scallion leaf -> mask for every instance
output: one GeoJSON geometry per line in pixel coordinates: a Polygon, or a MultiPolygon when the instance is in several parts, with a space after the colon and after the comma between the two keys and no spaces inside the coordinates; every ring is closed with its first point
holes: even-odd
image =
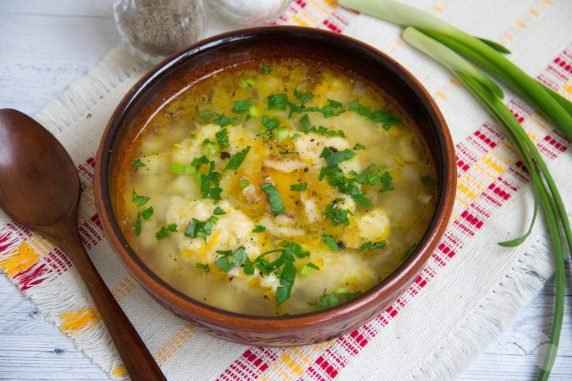
{"type": "Polygon", "coordinates": [[[248,146],[248,147],[231,156],[224,169],[227,170],[238,170],[250,150],[250,146],[248,146]]]}
{"type": "Polygon", "coordinates": [[[261,185],[262,192],[263,191],[266,193],[271,206],[271,210],[273,214],[279,214],[284,212],[284,205],[281,197],[278,191],[275,186],[269,183],[265,183],[261,185]]]}

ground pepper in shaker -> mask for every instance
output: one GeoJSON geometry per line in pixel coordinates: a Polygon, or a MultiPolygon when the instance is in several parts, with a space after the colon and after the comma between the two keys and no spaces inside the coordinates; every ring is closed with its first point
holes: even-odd
{"type": "Polygon", "coordinates": [[[114,0],[113,7],[113,14],[116,27],[122,39],[131,53],[147,62],[157,63],[167,56],[187,46],[200,39],[206,30],[206,15],[202,0],[114,0]]]}

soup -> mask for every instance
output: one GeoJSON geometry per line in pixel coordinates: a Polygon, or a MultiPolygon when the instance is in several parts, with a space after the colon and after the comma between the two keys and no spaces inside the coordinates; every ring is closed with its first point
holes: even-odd
{"type": "Polygon", "coordinates": [[[326,63],[307,60],[285,59],[262,63],[244,63],[217,73],[194,84],[165,103],[160,110],[143,123],[135,138],[122,154],[114,175],[114,209],[122,230],[130,245],[151,270],[172,286],[196,300],[218,308],[239,313],[268,316],[305,313],[338,305],[366,291],[392,274],[409,256],[424,236],[434,212],[437,199],[434,168],[428,148],[413,121],[378,88],[350,72],[326,63]]]}

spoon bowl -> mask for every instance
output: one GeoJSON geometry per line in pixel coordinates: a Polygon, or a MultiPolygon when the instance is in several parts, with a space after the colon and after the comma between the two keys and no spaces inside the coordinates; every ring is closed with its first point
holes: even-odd
{"type": "Polygon", "coordinates": [[[165,380],[160,369],[94,267],[80,240],[77,224],[78,205],[80,194],[80,184],[79,177],[72,160],[58,140],[37,122],[21,112],[11,109],[0,109],[0,139],[4,144],[0,153],[0,207],[13,220],[50,239],[59,245],[71,260],[83,279],[108,330],[130,376],[135,380],[165,380]]]}

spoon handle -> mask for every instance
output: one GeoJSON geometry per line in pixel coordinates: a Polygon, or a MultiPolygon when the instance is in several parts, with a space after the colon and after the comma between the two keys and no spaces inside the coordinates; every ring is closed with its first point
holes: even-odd
{"type": "Polygon", "coordinates": [[[119,354],[132,380],[141,380],[145,381],[166,380],[155,360],[107,287],[95,268],[81,242],[74,218],[71,223],[64,223],[37,229],[54,239],[69,257],[80,274],[89,290],[99,313],[103,320],[109,332],[119,354]]]}

